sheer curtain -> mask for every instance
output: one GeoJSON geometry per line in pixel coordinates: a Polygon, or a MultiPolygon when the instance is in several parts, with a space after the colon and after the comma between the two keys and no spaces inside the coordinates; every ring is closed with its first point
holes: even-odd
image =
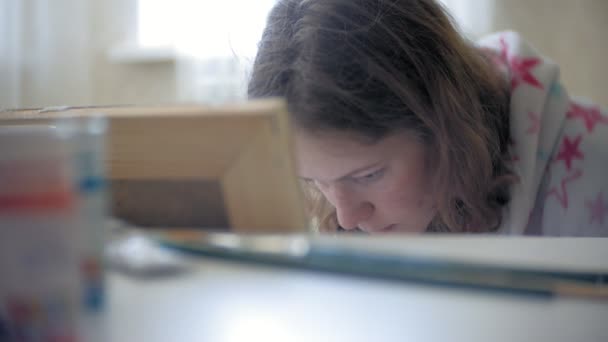
{"type": "Polygon", "coordinates": [[[18,40],[20,26],[17,23],[21,10],[19,1],[0,0],[0,108],[14,108],[20,106],[20,74],[21,66],[19,62],[20,58],[20,49],[18,49],[19,39],[18,40]]]}
{"type": "Polygon", "coordinates": [[[68,104],[73,105],[83,105],[90,102],[90,58],[88,22],[88,2],[76,0],[0,0],[0,108],[55,106],[68,104]]]}

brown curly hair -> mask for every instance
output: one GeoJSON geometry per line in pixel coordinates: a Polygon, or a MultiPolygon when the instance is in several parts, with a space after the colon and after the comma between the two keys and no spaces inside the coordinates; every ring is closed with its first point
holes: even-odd
{"type": "MultiPolygon", "coordinates": [[[[412,130],[428,145],[440,194],[437,205],[438,214],[426,231],[482,232],[495,230],[500,225],[503,208],[509,201],[509,187],[515,179],[508,166],[509,122],[509,85],[486,54],[460,35],[446,11],[434,0],[280,0],[271,11],[259,47],[248,88],[249,98],[272,97],[277,96],[286,98],[296,128],[314,132],[352,132],[376,141],[400,129],[412,130]]],[[[309,187],[312,214],[322,231],[333,231],[338,227],[334,210],[318,191],[309,187]]]]}

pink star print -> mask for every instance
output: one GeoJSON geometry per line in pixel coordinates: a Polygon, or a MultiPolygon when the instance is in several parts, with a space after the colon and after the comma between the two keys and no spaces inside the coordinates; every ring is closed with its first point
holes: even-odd
{"type": "Polygon", "coordinates": [[[568,208],[568,195],[566,187],[567,183],[568,183],[581,177],[582,175],[582,170],[576,169],[574,172],[565,177],[561,181],[559,190],[556,186],[551,187],[551,189],[547,192],[546,197],[546,201],[551,196],[555,196],[560,204],[564,209],[568,208]]]}
{"type": "Polygon", "coordinates": [[[600,225],[604,225],[604,220],[608,212],[608,205],[604,203],[603,196],[602,192],[598,192],[596,199],[590,201],[586,201],[586,205],[590,211],[590,223],[593,223],[597,219],[600,225]]]}
{"type": "Polygon", "coordinates": [[[530,126],[525,133],[530,134],[535,134],[539,133],[540,129],[540,119],[539,115],[533,112],[529,112],[528,115],[529,118],[531,123],[530,122],[530,126]]]}
{"type": "Polygon", "coordinates": [[[505,64],[509,65],[512,73],[511,85],[512,91],[523,82],[540,89],[544,89],[541,83],[531,74],[531,70],[538,65],[542,61],[538,58],[533,57],[525,58],[515,55],[509,58],[508,53],[508,46],[503,38],[500,39],[501,49],[501,59],[505,64]]]}
{"type": "Polygon", "coordinates": [[[583,153],[579,149],[579,145],[583,135],[579,135],[573,139],[575,140],[570,140],[569,137],[565,136],[562,142],[561,148],[555,160],[557,161],[564,160],[567,170],[570,170],[573,159],[583,159],[584,157],[583,153]]]}
{"type": "Polygon", "coordinates": [[[511,69],[514,73],[511,83],[511,88],[514,90],[522,81],[540,89],[544,89],[543,88],[542,84],[530,73],[531,69],[537,65],[541,61],[536,58],[523,58],[523,59],[518,56],[513,56],[511,60],[511,69]]]}
{"type": "Polygon", "coordinates": [[[571,103],[570,109],[567,114],[567,118],[571,119],[581,118],[583,121],[587,129],[587,132],[591,133],[593,130],[596,124],[600,123],[604,124],[608,124],[608,117],[602,115],[598,107],[586,108],[575,103],[571,103]]]}

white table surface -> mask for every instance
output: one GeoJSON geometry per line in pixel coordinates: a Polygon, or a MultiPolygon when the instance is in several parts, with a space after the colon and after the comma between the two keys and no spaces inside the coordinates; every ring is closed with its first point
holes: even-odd
{"type": "MultiPolygon", "coordinates": [[[[334,275],[323,273],[238,263],[206,258],[196,258],[192,271],[180,275],[148,279],[135,278],[112,272],[108,272],[108,341],[210,341],[217,342],[240,341],[527,341],[608,341],[608,301],[586,300],[571,298],[543,298],[430,287],[405,283],[334,275]]],[[[399,249],[402,244],[407,250],[422,254],[490,260],[523,264],[527,260],[542,264],[567,265],[569,269],[608,269],[608,239],[456,238],[410,238],[402,241],[386,238],[382,244],[389,249],[399,249]]],[[[367,245],[360,238],[348,243],[367,245]]],[[[374,243],[372,248],[383,248],[374,243]]]]}

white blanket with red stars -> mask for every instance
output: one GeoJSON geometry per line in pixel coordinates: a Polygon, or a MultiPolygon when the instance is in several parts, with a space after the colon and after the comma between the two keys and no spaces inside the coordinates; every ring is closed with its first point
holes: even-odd
{"type": "Polygon", "coordinates": [[[512,139],[511,154],[513,158],[513,169],[519,178],[519,182],[513,186],[510,204],[507,208],[499,232],[506,234],[518,234],[553,236],[608,236],[608,113],[589,101],[571,97],[559,80],[559,67],[551,60],[542,56],[515,32],[500,32],[484,38],[478,42],[480,47],[495,52],[496,59],[511,80],[510,127],[512,139]]]}

